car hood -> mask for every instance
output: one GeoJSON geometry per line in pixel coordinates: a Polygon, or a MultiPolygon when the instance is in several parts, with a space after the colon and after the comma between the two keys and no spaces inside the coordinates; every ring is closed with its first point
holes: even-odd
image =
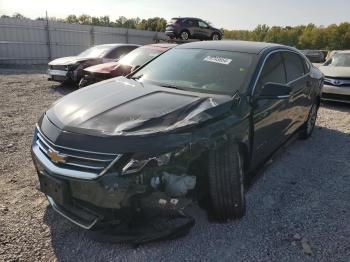
{"type": "Polygon", "coordinates": [[[84,69],[86,71],[92,73],[110,73],[112,71],[119,65],[118,62],[107,62],[109,63],[100,64],[92,66],[89,67],[84,69]]]}
{"type": "Polygon", "coordinates": [[[318,67],[324,75],[330,77],[345,77],[350,78],[350,67],[344,67],[326,66],[325,66],[318,67]]]}
{"type": "Polygon", "coordinates": [[[222,34],[223,34],[223,31],[221,29],[211,26],[210,27],[211,30],[215,30],[222,34]]]}
{"type": "Polygon", "coordinates": [[[77,133],[100,136],[143,135],[176,131],[185,129],[219,117],[230,111],[232,107],[232,97],[225,95],[213,95],[167,88],[138,82],[124,77],[118,77],[98,83],[72,93],[55,102],[51,108],[46,112],[46,115],[52,123],[62,130],[77,133]]]}
{"type": "Polygon", "coordinates": [[[70,56],[72,57],[65,57],[56,59],[50,62],[49,65],[69,65],[85,61],[90,60],[94,60],[99,58],[91,58],[75,56],[70,56]]]}

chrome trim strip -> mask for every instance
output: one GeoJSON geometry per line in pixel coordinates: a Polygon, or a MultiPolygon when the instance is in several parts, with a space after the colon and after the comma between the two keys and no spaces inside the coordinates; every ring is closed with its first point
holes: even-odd
{"type": "Polygon", "coordinates": [[[285,99],[290,97],[290,95],[280,95],[282,96],[278,96],[275,98],[280,99],[285,99]]]}
{"type": "MultiPolygon", "coordinates": [[[[62,155],[73,158],[76,158],[90,161],[101,162],[110,162],[114,160],[115,159],[105,159],[107,160],[97,159],[85,157],[74,155],[69,154],[65,153],[62,153],[62,155]]],[[[36,142],[41,149],[47,154],[47,150],[41,144],[41,143],[45,144],[48,148],[54,151],[58,151],[57,150],[47,144],[41,137],[41,135],[38,135],[38,137],[40,137],[36,142]]]]}
{"type": "Polygon", "coordinates": [[[101,170],[103,171],[97,175],[97,178],[104,176],[111,167],[123,156],[120,154],[104,169],[105,170],[101,170]]]}
{"type": "Polygon", "coordinates": [[[92,166],[79,164],[67,161],[67,162],[64,163],[64,165],[73,166],[83,168],[95,170],[102,170],[105,168],[103,167],[92,166]]]}
{"type": "Polygon", "coordinates": [[[341,87],[345,85],[349,85],[350,83],[350,79],[348,80],[349,79],[344,80],[346,79],[339,79],[328,77],[324,79],[324,82],[326,82],[338,87],[341,87]]]}
{"type": "Polygon", "coordinates": [[[63,168],[58,167],[52,163],[40,149],[36,144],[32,148],[34,154],[35,154],[36,158],[44,168],[45,169],[55,174],[67,177],[80,179],[89,180],[93,180],[98,178],[98,176],[96,173],[74,170],[63,168]]]}
{"type": "Polygon", "coordinates": [[[114,158],[117,154],[106,153],[98,152],[89,151],[76,149],[72,148],[70,148],[62,146],[56,145],[47,138],[46,137],[41,131],[37,123],[36,126],[38,131],[38,135],[40,135],[45,138],[45,140],[51,144],[51,145],[56,147],[59,148],[75,151],[85,153],[97,154],[104,155],[114,156],[114,158]]]}
{"type": "MultiPolygon", "coordinates": [[[[103,167],[97,169],[99,170],[104,169],[98,173],[75,170],[72,170],[67,168],[59,167],[49,160],[46,154],[40,149],[39,145],[36,140],[32,145],[32,150],[37,159],[44,168],[53,173],[57,175],[73,178],[85,180],[94,180],[99,178],[105,175],[108,171],[122,156],[122,154],[117,154],[115,158],[111,162],[108,166],[103,169],[103,167]]],[[[87,166],[76,164],[70,162],[66,165],[72,165],[89,169],[93,169],[97,170],[96,167],[87,166]]],[[[40,135],[39,127],[37,129],[36,137],[33,139],[39,139],[40,135]]],[[[94,154],[95,152],[89,152],[88,153],[94,154]]],[[[50,143],[55,146],[51,141],[50,143]]],[[[74,149],[70,149],[71,150],[75,151],[74,149]]],[[[39,140],[42,141],[42,138],[39,140]]],[[[66,148],[64,149],[68,149],[70,148],[66,148]]],[[[112,154],[107,154],[110,155],[112,154]]]]}
{"type": "Polygon", "coordinates": [[[50,196],[46,195],[47,198],[50,204],[54,210],[55,211],[73,223],[83,228],[88,230],[92,228],[98,221],[99,219],[98,217],[88,225],[86,225],[82,224],[77,221],[73,219],[58,207],[54,201],[50,196]]]}
{"type": "MultiPolygon", "coordinates": [[[[83,168],[97,170],[101,170],[105,168],[104,166],[94,166],[78,164],[76,163],[67,161],[67,162],[63,163],[66,165],[69,165],[83,168]]],[[[62,155],[66,157],[68,156],[72,158],[76,158],[81,159],[94,161],[99,162],[108,162],[113,161],[113,159],[108,161],[91,159],[92,158],[87,158],[75,156],[63,153],[62,155]]],[[[36,142],[36,143],[42,151],[44,151],[45,154],[48,155],[48,151],[42,146],[41,142],[44,142],[45,145],[47,145],[45,142],[40,139],[39,138],[36,142]]],[[[49,146],[46,146],[50,149],[55,151],[56,150],[49,146]]]]}

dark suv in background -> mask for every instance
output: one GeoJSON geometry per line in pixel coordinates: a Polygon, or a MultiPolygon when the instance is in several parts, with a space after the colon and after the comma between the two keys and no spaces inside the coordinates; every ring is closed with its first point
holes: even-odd
{"type": "Polygon", "coordinates": [[[172,18],[166,26],[166,35],[172,38],[179,38],[183,40],[193,39],[208,40],[208,39],[215,40],[222,40],[223,34],[221,30],[213,27],[206,22],[200,19],[196,18],[191,18],[187,17],[185,18],[172,18]]]}

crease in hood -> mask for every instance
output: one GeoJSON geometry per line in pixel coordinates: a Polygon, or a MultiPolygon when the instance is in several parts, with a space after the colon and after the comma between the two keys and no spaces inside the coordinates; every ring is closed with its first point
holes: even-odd
{"type": "Polygon", "coordinates": [[[232,100],[230,96],[199,93],[167,88],[138,82],[124,77],[113,78],[77,91],[70,94],[57,101],[46,113],[47,117],[57,126],[61,129],[67,131],[92,135],[109,136],[134,135],[144,135],[155,134],[161,132],[170,132],[192,127],[220,116],[231,110],[232,104],[232,100]]]}
{"type": "Polygon", "coordinates": [[[91,66],[84,69],[84,71],[90,72],[93,73],[109,73],[114,70],[119,66],[119,63],[117,62],[106,62],[108,63],[104,63],[91,66]]]}

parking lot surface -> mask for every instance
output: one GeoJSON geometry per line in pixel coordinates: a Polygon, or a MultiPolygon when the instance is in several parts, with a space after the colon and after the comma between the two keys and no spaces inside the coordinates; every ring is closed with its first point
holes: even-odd
{"type": "Polygon", "coordinates": [[[135,247],[129,245],[101,243],[89,239],[85,231],[72,224],[54,212],[43,195],[36,190],[37,179],[30,155],[30,147],[33,129],[37,120],[52,102],[74,90],[73,87],[61,85],[47,81],[44,74],[18,70],[0,70],[0,247],[0,261],[244,261],[350,261],[350,106],[339,104],[323,104],[320,110],[316,128],[312,137],[305,141],[296,140],[279,154],[258,178],[247,193],[247,214],[243,219],[223,224],[209,223],[204,210],[195,205],[190,209],[196,220],[196,224],[188,236],[180,239],[150,243],[135,247]]]}

